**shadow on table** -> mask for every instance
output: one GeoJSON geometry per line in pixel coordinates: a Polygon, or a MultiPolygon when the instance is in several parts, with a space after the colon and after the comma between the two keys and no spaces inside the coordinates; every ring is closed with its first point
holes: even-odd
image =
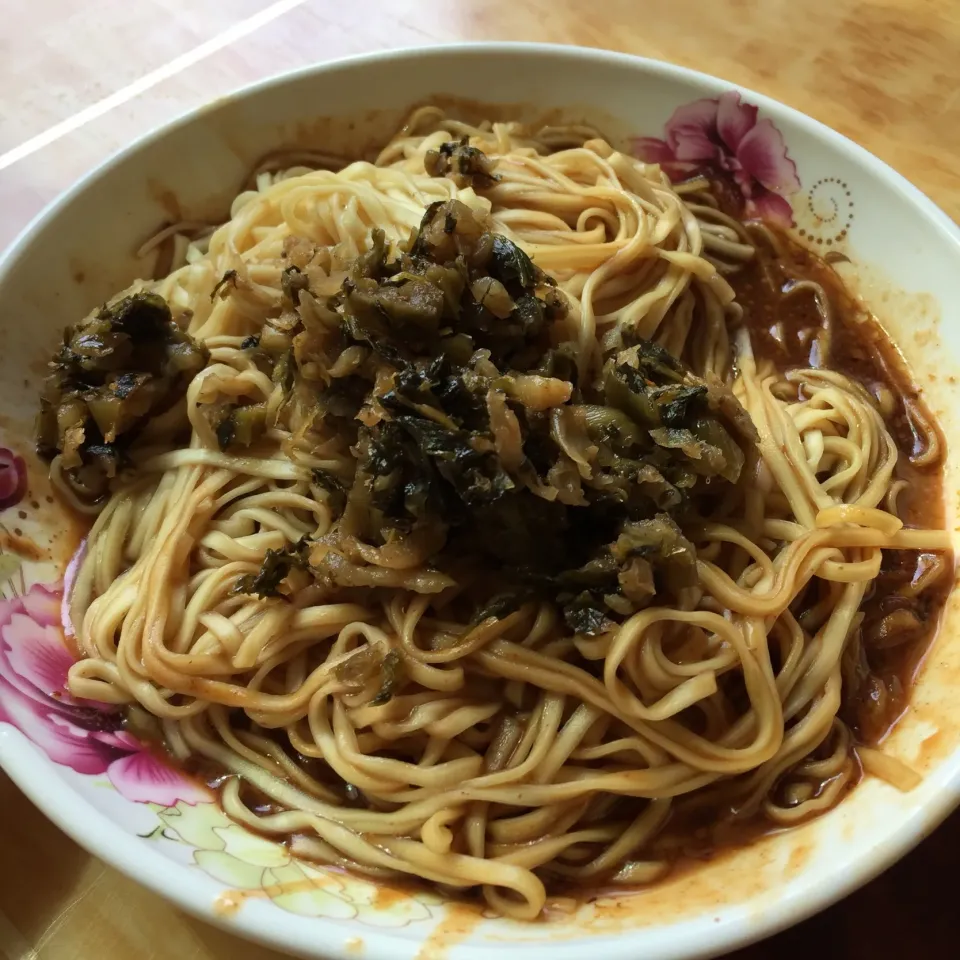
{"type": "Polygon", "coordinates": [[[78,899],[78,891],[96,883],[104,868],[99,862],[69,840],[38,811],[5,774],[0,771],[0,816],[4,819],[0,844],[0,916],[4,914],[28,946],[36,947],[50,931],[59,927],[78,899]]]}

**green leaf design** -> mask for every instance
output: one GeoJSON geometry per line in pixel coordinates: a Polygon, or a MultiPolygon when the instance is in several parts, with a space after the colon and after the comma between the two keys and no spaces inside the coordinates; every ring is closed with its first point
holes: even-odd
{"type": "Polygon", "coordinates": [[[264,885],[264,867],[247,863],[221,851],[209,851],[199,850],[194,853],[195,862],[210,876],[231,888],[239,890],[248,890],[261,889],[264,885]]]}
{"type": "Polygon", "coordinates": [[[154,833],[194,847],[194,862],[207,874],[230,889],[248,892],[272,901],[283,910],[302,916],[354,919],[367,925],[384,928],[397,928],[433,918],[429,907],[441,903],[440,898],[428,893],[391,897],[388,905],[379,894],[377,885],[358,877],[349,877],[292,857],[287,848],[255,834],[229,819],[216,804],[189,804],[180,801],[173,807],[151,805],[161,824],[154,833]]]}
{"type": "Polygon", "coordinates": [[[321,916],[338,919],[354,919],[357,915],[357,909],[337,893],[345,888],[336,877],[310,868],[292,861],[285,866],[264,871],[265,891],[278,906],[290,912],[305,916],[317,917],[321,916]]]}
{"type": "Polygon", "coordinates": [[[214,828],[214,833],[222,840],[221,848],[226,853],[246,863],[264,868],[279,867],[291,862],[291,856],[285,847],[271,842],[248,831],[237,824],[232,823],[228,826],[214,828]]]}
{"type": "Polygon", "coordinates": [[[13,579],[20,569],[22,562],[19,557],[8,553],[0,553],[0,586],[13,579]]]}
{"type": "Polygon", "coordinates": [[[179,801],[175,807],[162,808],[158,809],[158,815],[171,832],[184,842],[201,850],[224,850],[225,842],[216,832],[217,828],[233,827],[233,822],[227,818],[217,804],[207,803],[192,805],[179,801]]]}

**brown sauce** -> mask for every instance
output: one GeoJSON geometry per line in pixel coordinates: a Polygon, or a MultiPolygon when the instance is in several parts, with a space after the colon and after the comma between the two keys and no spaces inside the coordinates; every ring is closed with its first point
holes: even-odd
{"type": "MultiPolygon", "coordinates": [[[[884,420],[899,450],[895,479],[906,482],[897,499],[898,514],[907,527],[943,528],[946,517],[942,474],[946,445],[910,374],[902,356],[879,322],[850,295],[832,266],[779,231],[766,227],[776,242],[779,255],[761,240],[756,262],[730,278],[757,356],[773,363],[777,368],[822,367],[844,373],[864,386],[885,405],[884,420]],[[922,463],[931,429],[940,443],[940,454],[932,463],[922,463]],[[816,300],[822,296],[830,322],[825,326],[823,309],[816,300]]],[[[882,739],[907,708],[911,684],[936,633],[954,578],[954,556],[902,550],[884,551],[881,572],[871,586],[862,608],[861,645],[857,662],[845,664],[842,716],[862,741],[873,744],[882,739]]]]}

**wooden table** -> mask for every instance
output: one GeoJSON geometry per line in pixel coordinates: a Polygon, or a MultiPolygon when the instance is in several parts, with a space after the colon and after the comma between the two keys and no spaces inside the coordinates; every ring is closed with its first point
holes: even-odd
{"type": "MultiPolygon", "coordinates": [[[[769,94],[808,113],[858,141],[912,180],[955,218],[960,218],[960,8],[956,0],[589,0],[185,0],[4,0],[0,39],[0,246],[5,246],[41,207],[97,162],[148,129],[184,111],[259,78],[320,60],[376,49],[460,40],[538,40],[608,47],[688,65],[769,94]]],[[[0,774],[0,955],[7,960],[264,960],[279,957],[189,918],[85,853],[50,824],[0,774]]],[[[955,852],[960,850],[960,815],[956,815],[911,856],[858,894],[794,930],[735,955],[739,960],[921,957],[928,960],[956,955],[955,852]]]]}

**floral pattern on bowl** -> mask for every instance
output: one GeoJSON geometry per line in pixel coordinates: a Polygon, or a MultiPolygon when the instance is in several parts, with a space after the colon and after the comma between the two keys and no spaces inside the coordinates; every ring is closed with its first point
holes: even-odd
{"type": "Polygon", "coordinates": [[[113,706],[75,698],[67,690],[67,673],[75,658],[65,644],[62,623],[63,588],[59,585],[34,584],[20,596],[0,600],[0,722],[15,726],[53,762],[86,776],[102,779],[125,800],[146,806],[154,814],[156,827],[140,835],[146,840],[167,840],[193,848],[193,864],[230,889],[224,900],[237,906],[247,898],[267,898],[284,910],[304,916],[358,921],[379,927],[400,927],[434,918],[427,904],[440,904],[439,898],[426,894],[392,896],[386,910],[374,884],[294,859],[286,847],[257,836],[230,820],[214,800],[209,789],[183,774],[125,729],[122,712],[113,706]]]}
{"type": "Polygon", "coordinates": [[[33,585],[23,596],[0,600],[0,721],[14,725],[46,754],[50,760],[85,775],[105,775],[114,788],[128,801],[169,806],[182,800],[191,804],[210,800],[209,791],[177,772],[123,728],[123,714],[111,706],[75,698],[67,690],[67,673],[75,658],[64,644],[61,619],[62,589],[58,586],[33,585]]]}
{"type": "Polygon", "coordinates": [[[292,856],[287,848],[250,832],[228,818],[216,804],[191,804],[180,802],[165,809],[155,808],[160,824],[149,838],[175,840],[194,847],[193,860],[198,866],[229,889],[222,898],[222,908],[226,912],[250,898],[268,898],[284,910],[304,916],[357,921],[379,927],[397,928],[434,918],[429,906],[440,905],[440,898],[427,892],[384,896],[382,887],[330,868],[320,868],[292,856]]]}
{"type": "Polygon", "coordinates": [[[665,125],[664,138],[638,137],[632,140],[634,155],[647,162],[660,164],[674,181],[703,173],[718,175],[731,181],[744,202],[744,212],[747,217],[767,219],[784,227],[794,226],[793,211],[788,199],[799,192],[801,187],[795,163],[790,157],[781,132],[770,119],[758,119],[759,108],[743,101],[737,91],[728,91],[715,98],[700,99],[677,108],[665,125]]]}
{"type": "Polygon", "coordinates": [[[19,503],[25,494],[27,486],[27,473],[24,461],[21,457],[8,448],[0,448],[0,512],[19,503]]]}

